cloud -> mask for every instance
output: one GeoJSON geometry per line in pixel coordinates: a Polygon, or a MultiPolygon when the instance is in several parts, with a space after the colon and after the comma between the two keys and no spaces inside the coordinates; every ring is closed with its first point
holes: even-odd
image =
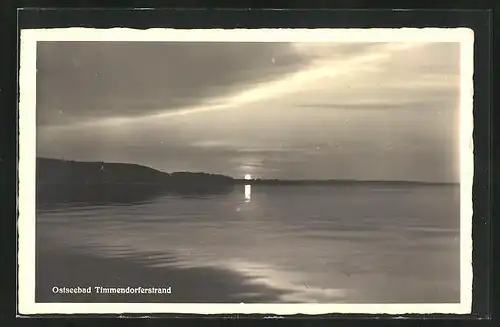
{"type": "Polygon", "coordinates": [[[161,110],[177,109],[202,103],[207,99],[229,93],[234,90],[260,82],[274,79],[295,70],[307,64],[307,59],[296,52],[291,44],[283,43],[228,43],[116,42],[39,42],[37,58],[37,123],[41,125],[54,125],[94,118],[103,118],[117,116],[141,116],[161,110]]]}
{"type": "Polygon", "coordinates": [[[389,110],[408,110],[412,111],[417,110],[434,110],[435,106],[430,105],[430,101],[420,100],[414,101],[407,101],[399,103],[382,102],[382,103],[373,102],[357,103],[311,103],[297,104],[297,107],[304,108],[318,109],[335,110],[358,110],[362,111],[369,110],[380,110],[384,111],[389,110]]]}
{"type": "MultiPolygon", "coordinates": [[[[104,93],[94,97],[88,96],[81,101],[74,101],[68,108],[75,108],[69,113],[63,109],[52,111],[46,109],[46,103],[42,99],[53,99],[44,92],[39,101],[40,112],[39,125],[47,121],[46,112],[53,113],[50,118],[55,122],[77,116],[77,125],[111,124],[138,123],[137,118],[144,118],[146,123],[173,116],[243,107],[254,102],[284,97],[288,94],[307,91],[325,81],[341,78],[368,70],[384,60],[388,60],[395,52],[413,47],[413,45],[377,43],[351,44],[346,43],[332,44],[327,43],[295,44],[288,44],[288,52],[272,49],[273,56],[270,61],[260,54],[265,51],[255,46],[266,48],[283,47],[283,43],[261,44],[249,43],[227,44],[221,43],[221,47],[229,47],[229,51],[222,51],[224,60],[215,71],[216,65],[211,65],[212,75],[195,66],[206,65],[206,58],[202,56],[188,68],[180,69],[180,75],[173,74],[164,84],[167,89],[159,92],[164,98],[157,96],[134,95],[134,93],[145,89],[143,85],[137,88],[129,86],[127,95],[107,90],[125,81],[130,84],[155,79],[157,72],[142,78],[136,74],[131,74],[123,63],[114,71],[128,71],[129,79],[119,78],[114,74],[110,74],[115,81],[103,82],[102,73],[93,74],[98,78],[96,83],[85,82],[86,87],[82,89],[82,93],[96,88],[104,93]],[[183,80],[182,71],[189,71],[188,76],[211,76],[208,78],[183,80]],[[239,63],[233,71],[233,65],[227,66],[226,62],[229,57],[239,63]],[[251,53],[251,47],[256,51],[248,62],[245,56],[251,53]],[[239,46],[246,51],[244,56],[235,51],[239,46]],[[100,109],[93,109],[95,100],[100,102],[100,109]],[[217,83],[226,78],[229,78],[227,85],[217,83]],[[150,109],[157,102],[156,110],[150,109]],[[177,79],[172,76],[182,76],[177,79]]],[[[149,68],[160,65],[150,65],[155,61],[143,56],[149,64],[149,68]]],[[[71,92],[63,92],[60,97],[53,97],[58,101],[71,92]]],[[[199,48],[197,42],[183,45],[199,48]]],[[[175,70],[179,70],[178,65],[166,62],[175,70]]],[[[153,83],[156,87],[150,89],[158,91],[158,83],[153,83]]],[[[112,70],[112,65],[101,69],[112,70]]],[[[170,45],[177,48],[178,42],[170,45]]],[[[66,78],[71,83],[73,76],[66,78]]],[[[76,73],[77,79],[82,76],[76,73]]],[[[65,124],[64,128],[72,127],[65,124]]]]}

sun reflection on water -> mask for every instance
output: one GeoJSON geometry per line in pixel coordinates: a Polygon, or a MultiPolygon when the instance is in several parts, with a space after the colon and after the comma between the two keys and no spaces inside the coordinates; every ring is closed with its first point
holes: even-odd
{"type": "MultiPolygon", "coordinates": [[[[250,202],[251,200],[251,185],[247,184],[246,186],[245,184],[245,202],[250,202]]],[[[252,178],[253,177],[249,174],[246,174],[245,176],[245,180],[251,180],[252,178]]]]}

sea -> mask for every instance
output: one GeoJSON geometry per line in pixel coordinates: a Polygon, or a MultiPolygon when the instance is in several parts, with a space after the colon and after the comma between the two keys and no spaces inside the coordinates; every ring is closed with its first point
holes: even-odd
{"type": "MultiPolygon", "coordinates": [[[[223,194],[189,195],[166,195],[138,203],[121,204],[105,203],[100,205],[81,203],[66,204],[37,210],[37,302],[113,301],[109,296],[103,299],[53,294],[52,287],[101,286],[151,286],[151,282],[172,288],[171,299],[163,297],[161,301],[207,302],[340,303],[456,303],[460,301],[460,193],[457,185],[354,185],[238,185],[230,192],[223,194]]],[[[130,294],[119,301],[143,301],[130,294]]]]}

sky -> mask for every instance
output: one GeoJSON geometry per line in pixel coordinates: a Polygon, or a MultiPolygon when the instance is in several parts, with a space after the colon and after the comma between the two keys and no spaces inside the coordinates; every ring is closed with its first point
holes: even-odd
{"type": "Polygon", "coordinates": [[[123,162],[140,164],[164,171],[199,171],[223,174],[238,178],[249,174],[256,178],[309,179],[404,180],[410,181],[459,182],[459,137],[460,55],[458,43],[416,43],[342,42],[336,43],[172,42],[37,42],[37,156],[87,161],[123,162]]]}

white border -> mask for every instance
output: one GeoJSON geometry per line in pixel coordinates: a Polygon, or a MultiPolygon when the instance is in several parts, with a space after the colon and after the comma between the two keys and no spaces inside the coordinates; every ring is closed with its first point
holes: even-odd
{"type": "Polygon", "coordinates": [[[184,30],[164,29],[136,30],[123,28],[101,29],[77,28],[21,30],[20,62],[19,145],[20,152],[19,163],[18,234],[19,238],[18,255],[18,310],[20,314],[125,313],[185,313],[208,314],[249,314],[253,313],[285,315],[290,314],[322,314],[345,313],[386,314],[423,314],[440,313],[463,314],[471,313],[472,295],[472,208],[473,154],[472,132],[473,128],[473,49],[474,35],[472,30],[464,28],[446,29],[433,28],[417,29],[287,29],[184,30]],[[460,303],[390,304],[238,304],[122,303],[35,303],[35,174],[36,152],[36,45],[38,41],[155,41],[282,42],[458,42],[461,46],[460,151],[461,179],[461,290],[460,303]]]}

